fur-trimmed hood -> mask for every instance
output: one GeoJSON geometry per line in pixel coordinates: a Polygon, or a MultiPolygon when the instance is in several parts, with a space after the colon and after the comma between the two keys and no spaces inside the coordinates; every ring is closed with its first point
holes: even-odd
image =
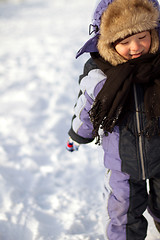
{"type": "MultiPolygon", "coordinates": [[[[95,10],[93,17],[92,23],[91,25],[93,30],[92,33],[93,34],[94,32],[94,36],[87,41],[83,46],[77,53],[76,58],[83,54],[84,53],[97,52],[99,51],[97,47],[98,42],[100,37],[100,27],[102,19],[103,13],[109,9],[107,8],[113,4],[116,0],[101,0],[95,10]]],[[[160,39],[160,22],[158,22],[156,26],[156,30],[151,31],[152,33],[152,37],[155,37],[156,35],[156,38],[160,39]],[[158,37],[156,32],[156,31],[158,32],[158,37]]],[[[159,4],[158,0],[140,0],[140,2],[149,1],[149,3],[151,2],[153,8],[154,5],[154,10],[156,9],[157,12],[159,12],[159,4]]],[[[128,0],[128,4],[129,3],[134,0],[128,0]]],[[[125,6],[123,10],[124,12],[125,8],[125,6]]],[[[126,21],[129,19],[125,19],[126,21]]],[[[148,22],[149,24],[149,19],[148,22]]]]}
{"type": "Polygon", "coordinates": [[[117,53],[114,48],[113,43],[118,40],[137,33],[149,30],[151,30],[151,37],[152,39],[150,51],[151,53],[155,53],[158,49],[159,45],[159,40],[158,35],[155,29],[158,25],[159,16],[159,12],[157,8],[153,4],[153,3],[147,0],[114,0],[103,13],[101,18],[100,31],[100,36],[98,42],[98,49],[100,54],[105,60],[109,61],[112,65],[116,65],[127,61],[117,53]]]}

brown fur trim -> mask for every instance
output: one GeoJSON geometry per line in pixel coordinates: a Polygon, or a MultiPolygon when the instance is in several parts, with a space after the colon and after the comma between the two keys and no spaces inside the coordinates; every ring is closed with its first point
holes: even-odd
{"type": "Polygon", "coordinates": [[[158,51],[159,47],[159,37],[157,32],[158,31],[154,29],[152,30],[151,31],[151,47],[149,52],[152,53],[156,53],[158,51]]]}
{"type": "MultiPolygon", "coordinates": [[[[108,7],[103,14],[101,20],[100,31],[100,35],[97,46],[100,54],[105,60],[109,61],[112,65],[116,65],[127,61],[114,50],[113,44],[116,40],[120,39],[124,39],[126,36],[153,29],[157,27],[158,23],[159,13],[156,7],[153,6],[153,3],[146,0],[114,0],[108,7]]],[[[150,52],[155,53],[158,49],[159,43],[159,39],[156,30],[151,31],[152,43],[150,52]]]]}

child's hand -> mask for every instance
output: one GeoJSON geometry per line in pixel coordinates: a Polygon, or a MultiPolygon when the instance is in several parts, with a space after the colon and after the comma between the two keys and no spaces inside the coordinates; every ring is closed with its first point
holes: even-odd
{"type": "Polygon", "coordinates": [[[69,137],[69,140],[67,141],[67,145],[66,149],[71,152],[76,151],[78,151],[80,144],[78,144],[78,143],[74,141],[69,137]]]}

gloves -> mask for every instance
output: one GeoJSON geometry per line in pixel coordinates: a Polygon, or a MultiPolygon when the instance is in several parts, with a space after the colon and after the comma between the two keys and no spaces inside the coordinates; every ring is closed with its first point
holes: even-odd
{"type": "Polygon", "coordinates": [[[80,144],[78,144],[78,143],[74,141],[69,137],[69,140],[67,141],[67,145],[66,149],[71,152],[76,151],[78,151],[80,144]]]}

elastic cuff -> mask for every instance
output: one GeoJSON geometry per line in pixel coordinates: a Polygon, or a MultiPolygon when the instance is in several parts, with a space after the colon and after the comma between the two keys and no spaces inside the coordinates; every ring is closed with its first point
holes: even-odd
{"type": "Polygon", "coordinates": [[[80,144],[86,144],[91,142],[95,139],[93,138],[84,138],[74,132],[75,131],[71,128],[68,133],[69,135],[72,139],[73,140],[80,144]]]}

